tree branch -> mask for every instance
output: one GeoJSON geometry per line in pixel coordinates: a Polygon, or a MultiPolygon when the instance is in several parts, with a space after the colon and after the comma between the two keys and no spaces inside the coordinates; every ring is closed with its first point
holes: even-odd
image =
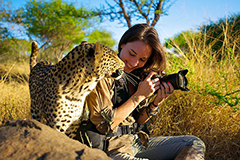
{"type": "Polygon", "coordinates": [[[49,40],[45,42],[39,49],[40,50],[49,43],[52,41],[49,40]]]}
{"type": "Polygon", "coordinates": [[[161,9],[162,11],[163,1],[164,0],[159,0],[159,1],[155,9],[154,19],[151,25],[151,26],[155,26],[159,19],[162,12],[161,9]]]}
{"type": "Polygon", "coordinates": [[[143,12],[141,8],[136,1],[137,0],[133,0],[134,3],[138,9],[138,10],[142,16],[146,19],[147,24],[149,25],[149,20],[147,15],[143,13],[143,12]]]}
{"type": "Polygon", "coordinates": [[[124,7],[122,0],[117,1],[117,0],[114,1],[121,7],[119,8],[121,8],[124,15],[124,17],[127,22],[128,28],[131,28],[131,18],[127,13],[124,7]]]}
{"type": "Polygon", "coordinates": [[[148,6],[148,11],[147,9],[148,16],[150,12],[153,4],[154,2],[154,0],[151,0],[151,4],[149,5],[148,6]]]}

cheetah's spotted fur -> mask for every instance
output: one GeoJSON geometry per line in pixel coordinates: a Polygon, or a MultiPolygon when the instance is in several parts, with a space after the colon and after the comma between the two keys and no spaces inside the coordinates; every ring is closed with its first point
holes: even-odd
{"type": "Polygon", "coordinates": [[[30,69],[31,69],[29,82],[31,101],[31,112],[32,118],[39,121],[44,120],[46,124],[69,136],[71,138],[73,138],[81,120],[85,98],[95,87],[99,80],[105,77],[111,77],[116,78],[123,73],[124,64],[113,50],[105,46],[98,43],[93,43],[83,42],[66,55],[62,60],[55,65],[48,62],[43,62],[37,63],[36,59],[38,51],[38,46],[36,42],[32,42],[32,53],[30,57],[30,69]]]}

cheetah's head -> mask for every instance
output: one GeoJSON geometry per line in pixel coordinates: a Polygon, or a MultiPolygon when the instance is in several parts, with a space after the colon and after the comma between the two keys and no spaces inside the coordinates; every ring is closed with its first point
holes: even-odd
{"type": "Polygon", "coordinates": [[[104,77],[110,78],[111,77],[116,79],[120,78],[123,73],[124,68],[125,64],[124,63],[113,50],[106,46],[98,43],[98,42],[95,43],[94,52],[94,70],[99,78],[100,79],[104,77]]]}

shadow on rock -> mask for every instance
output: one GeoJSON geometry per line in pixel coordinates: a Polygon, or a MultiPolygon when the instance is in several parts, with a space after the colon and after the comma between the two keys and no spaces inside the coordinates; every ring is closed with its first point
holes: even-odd
{"type": "Polygon", "coordinates": [[[49,160],[56,160],[54,159],[63,160],[74,160],[78,159],[85,160],[106,160],[111,159],[103,151],[96,149],[92,149],[81,143],[75,140],[71,139],[65,135],[35,120],[19,120],[15,121],[11,121],[3,122],[0,126],[0,155],[1,155],[0,159],[15,159],[13,160],[22,159],[35,159],[42,160],[40,159],[49,160]]]}

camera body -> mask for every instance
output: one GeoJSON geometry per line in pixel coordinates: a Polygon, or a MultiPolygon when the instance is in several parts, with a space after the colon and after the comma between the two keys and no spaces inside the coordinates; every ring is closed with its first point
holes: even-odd
{"type": "Polygon", "coordinates": [[[152,79],[159,78],[160,80],[160,82],[170,82],[173,86],[175,90],[189,91],[189,89],[187,87],[188,81],[186,77],[186,74],[189,72],[187,71],[189,70],[185,69],[183,70],[182,70],[177,73],[172,74],[164,76],[154,75],[153,74],[152,79]]]}

